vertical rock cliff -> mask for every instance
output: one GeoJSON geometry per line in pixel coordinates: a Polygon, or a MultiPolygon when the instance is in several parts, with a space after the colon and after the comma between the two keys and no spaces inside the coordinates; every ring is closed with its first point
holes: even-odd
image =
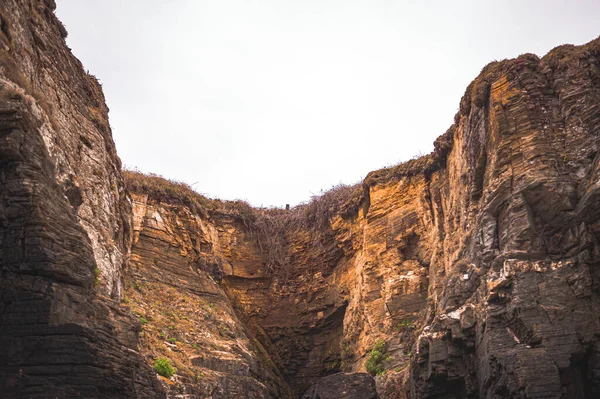
{"type": "Polygon", "coordinates": [[[6,0],[0,3],[0,357],[0,391],[3,397],[103,397],[161,397],[160,390],[154,374],[135,350],[137,343],[137,321],[120,309],[117,301],[122,289],[122,272],[130,241],[130,204],[124,189],[119,160],[112,140],[102,91],[96,80],[85,72],[64,42],[66,31],[54,15],[55,1],[6,0]]]}
{"type": "Polygon", "coordinates": [[[600,38],[582,46],[560,46],[541,58],[530,54],[488,65],[466,90],[452,127],[436,141],[433,154],[372,173],[357,187],[339,187],[292,210],[251,208],[246,203],[208,200],[181,184],[133,172],[126,173],[127,190],[106,117],[108,112],[98,81],[86,73],[63,41],[67,32],[54,15],[54,0],[4,0],[0,10],[0,397],[176,398],[379,398],[593,398],[600,395],[600,274],[600,38]],[[160,377],[151,368],[162,357],[175,366],[175,376],[160,377]]]}
{"type": "MultiPolygon", "coordinates": [[[[420,222],[434,231],[427,245],[431,252],[429,271],[429,295],[435,315],[426,320],[427,326],[418,337],[411,365],[413,395],[424,398],[452,394],[456,397],[485,397],[504,396],[537,398],[596,397],[600,388],[598,354],[598,278],[599,198],[600,44],[598,39],[584,46],[561,46],[540,59],[532,54],[489,65],[474,82],[463,99],[460,112],[451,131],[453,144],[446,158],[445,167],[430,174],[426,188],[431,194],[431,223],[420,222]]],[[[432,161],[439,163],[443,158],[434,154],[432,161]]]]}

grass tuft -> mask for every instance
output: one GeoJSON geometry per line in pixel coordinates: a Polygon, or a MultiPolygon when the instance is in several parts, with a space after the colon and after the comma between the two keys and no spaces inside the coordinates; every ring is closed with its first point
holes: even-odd
{"type": "Polygon", "coordinates": [[[167,358],[161,358],[163,357],[156,359],[154,366],[154,370],[160,375],[166,378],[169,378],[175,374],[175,370],[172,366],[170,362],[167,358]]]}

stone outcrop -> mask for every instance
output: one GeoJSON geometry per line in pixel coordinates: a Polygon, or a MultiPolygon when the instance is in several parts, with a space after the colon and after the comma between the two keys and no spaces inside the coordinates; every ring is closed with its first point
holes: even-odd
{"type": "Polygon", "coordinates": [[[373,377],[365,373],[337,373],[323,378],[303,395],[301,399],[378,399],[375,383],[373,377]]]}
{"type": "Polygon", "coordinates": [[[145,195],[133,195],[134,235],[129,280],[124,301],[144,322],[140,351],[147,355],[149,363],[160,356],[169,359],[178,371],[176,381],[163,380],[170,396],[178,394],[217,398],[293,398],[292,393],[263,347],[238,319],[229,300],[218,283],[224,268],[224,253],[234,257],[235,243],[244,241],[243,230],[225,215],[201,218],[187,207],[155,203],[145,195]]]}
{"type": "Polygon", "coordinates": [[[530,55],[489,65],[474,82],[463,99],[460,112],[451,131],[453,144],[446,157],[445,167],[431,173],[425,186],[431,197],[431,223],[420,220],[432,233],[426,245],[431,252],[429,268],[429,296],[435,316],[425,319],[426,326],[418,337],[411,365],[412,394],[417,397],[453,396],[458,397],[487,397],[502,396],[540,398],[596,397],[600,389],[597,338],[598,331],[597,309],[598,230],[599,161],[600,39],[583,46],[561,46],[542,58],[530,55]]]}
{"type": "Polygon", "coordinates": [[[164,397],[154,374],[137,352],[137,322],[114,301],[121,292],[121,275],[129,243],[130,208],[106,116],[107,110],[99,83],[85,72],[64,43],[64,28],[54,15],[54,1],[5,0],[0,3],[0,351],[0,396],[14,398],[80,397],[114,398],[119,397],[164,397]]]}
{"type": "MultiPolygon", "coordinates": [[[[387,348],[383,363],[387,375],[377,377],[379,391],[389,397],[594,397],[598,389],[597,372],[595,267],[598,263],[598,218],[599,40],[582,47],[561,46],[542,58],[529,55],[488,65],[466,91],[453,126],[436,141],[434,153],[395,167],[373,172],[357,187],[340,189],[292,211],[239,209],[221,228],[237,238],[224,245],[198,245],[218,275],[222,287],[249,332],[259,341],[298,396],[329,373],[363,371],[376,340],[384,340],[387,348]]],[[[211,219],[196,212],[201,221],[211,219]]]]}
{"type": "Polygon", "coordinates": [[[101,88],[72,55],[64,41],[66,30],[53,14],[54,0],[6,0],[0,4],[0,354],[0,392],[7,397],[139,397],[282,398],[305,397],[466,398],[592,398],[600,395],[599,285],[600,245],[600,38],[582,46],[560,46],[541,58],[530,54],[488,65],[467,89],[452,127],[436,141],[433,154],[372,173],[357,187],[340,187],[291,210],[253,208],[244,203],[208,200],[184,185],[136,173],[127,173],[127,192],[112,138],[101,88]],[[166,358],[177,370],[171,378],[159,377],[151,368],[158,358],[166,358]]]}

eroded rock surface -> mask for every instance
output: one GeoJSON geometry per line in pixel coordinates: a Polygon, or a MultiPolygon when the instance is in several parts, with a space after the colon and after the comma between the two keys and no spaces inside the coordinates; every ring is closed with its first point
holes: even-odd
{"type": "Polygon", "coordinates": [[[466,91],[452,127],[436,141],[433,154],[397,166],[373,172],[357,187],[338,188],[307,204],[287,211],[254,209],[243,203],[208,200],[183,186],[154,177],[130,174],[128,178],[133,206],[125,188],[100,86],[71,54],[64,41],[66,31],[53,14],[53,0],[7,0],[0,3],[0,328],[0,392],[8,397],[131,397],[290,398],[303,396],[367,395],[389,398],[592,398],[600,396],[599,300],[600,230],[600,38],[582,46],[560,46],[541,58],[530,54],[488,65],[466,91]],[[172,378],[159,378],[151,368],[158,357],[168,358],[177,370],[172,378]],[[372,362],[377,351],[376,378],[361,374],[372,362]]]}
{"type": "Polygon", "coordinates": [[[362,184],[329,203],[327,197],[290,212],[251,210],[241,211],[221,228],[237,238],[224,245],[207,245],[204,250],[222,279],[221,284],[244,325],[261,344],[298,396],[325,376],[340,371],[363,371],[371,349],[380,338],[386,342],[385,377],[379,377],[378,389],[388,397],[594,397],[598,392],[597,315],[598,211],[599,40],[584,46],[561,46],[542,58],[531,55],[488,65],[467,90],[453,126],[437,140],[434,154],[398,166],[371,173],[362,184]],[[279,237],[274,243],[261,235],[260,220],[283,220],[285,228],[266,232],[279,237]],[[280,251],[280,261],[273,270],[274,244],[280,251]],[[327,221],[317,220],[320,211],[327,221]]]}
{"type": "Polygon", "coordinates": [[[309,389],[302,397],[302,399],[378,399],[374,378],[366,373],[337,373],[323,378],[314,386],[309,389]]]}
{"type": "Polygon", "coordinates": [[[133,195],[134,235],[129,279],[125,301],[144,323],[141,339],[141,349],[150,364],[158,357],[170,358],[177,370],[175,382],[162,379],[171,397],[179,394],[205,398],[291,398],[292,394],[260,342],[255,339],[237,317],[228,298],[219,285],[223,268],[223,258],[214,255],[213,248],[219,253],[230,251],[231,243],[241,239],[241,229],[232,229],[231,218],[224,222],[217,218],[201,218],[187,208],[149,201],[148,195],[133,195]]]}
{"type": "Polygon", "coordinates": [[[0,357],[0,396],[10,398],[82,397],[106,398],[164,397],[154,374],[136,350],[138,323],[114,301],[120,294],[122,268],[129,245],[128,230],[130,212],[118,161],[106,117],[107,111],[99,84],[86,73],[64,43],[64,29],[53,13],[54,1],[5,0],[0,3],[0,357]]]}

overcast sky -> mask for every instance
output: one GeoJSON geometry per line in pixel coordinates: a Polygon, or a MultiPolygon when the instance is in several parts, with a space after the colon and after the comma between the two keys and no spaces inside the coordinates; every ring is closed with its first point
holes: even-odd
{"type": "Polygon", "coordinates": [[[211,197],[246,200],[257,206],[296,204],[339,183],[355,183],[372,170],[410,159],[413,155],[431,152],[434,139],[450,127],[465,89],[487,63],[528,52],[542,55],[562,43],[582,44],[600,35],[600,0],[481,1],[319,0],[58,0],[57,13],[69,31],[68,44],[90,72],[98,77],[103,85],[118,153],[126,166],[193,184],[194,189],[211,197]]]}

